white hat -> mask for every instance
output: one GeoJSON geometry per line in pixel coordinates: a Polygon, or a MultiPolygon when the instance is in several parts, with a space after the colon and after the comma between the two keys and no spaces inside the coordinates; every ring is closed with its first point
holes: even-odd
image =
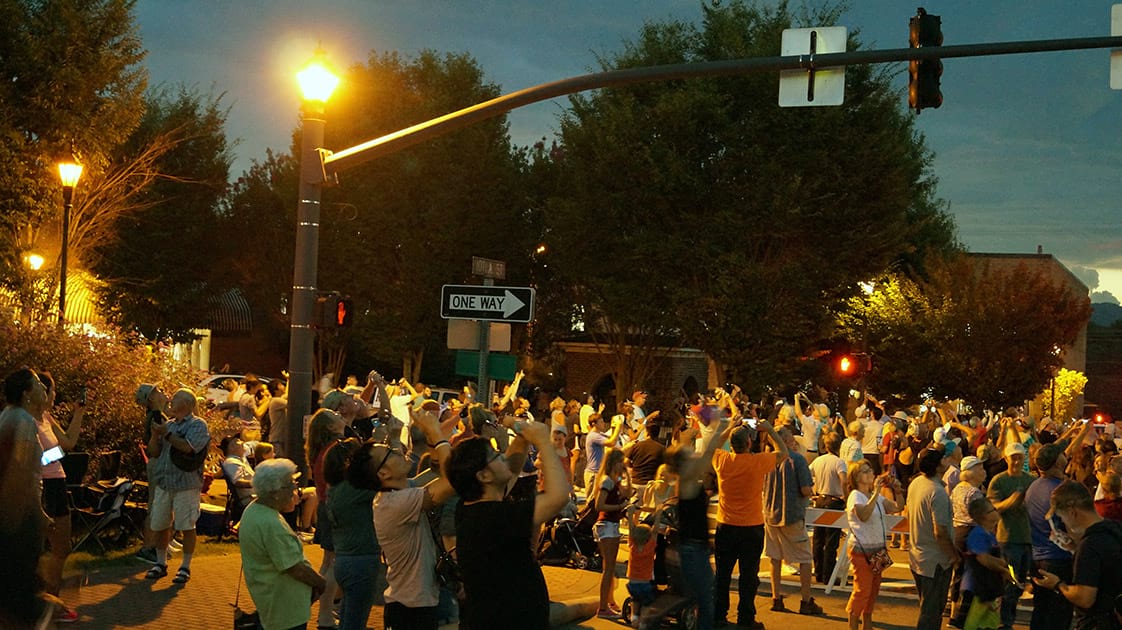
{"type": "Polygon", "coordinates": [[[974,456],[966,456],[961,460],[960,465],[960,470],[965,471],[982,464],[981,460],[974,456]]]}
{"type": "Polygon", "coordinates": [[[1023,444],[1019,442],[1012,442],[1007,444],[1004,450],[1004,455],[1009,456],[1015,454],[1026,455],[1027,451],[1023,444]]]}

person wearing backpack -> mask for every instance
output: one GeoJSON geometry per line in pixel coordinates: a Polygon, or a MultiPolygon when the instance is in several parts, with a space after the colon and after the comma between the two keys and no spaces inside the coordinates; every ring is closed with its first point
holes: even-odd
{"type": "Polygon", "coordinates": [[[148,447],[149,457],[155,459],[150,480],[152,487],[152,498],[150,506],[150,524],[156,538],[157,563],[144,574],[147,579],[158,579],[167,575],[167,547],[173,534],[172,527],[183,534],[182,563],[173,580],[175,584],[186,584],[191,576],[190,566],[197,539],[195,525],[200,513],[200,491],[203,481],[203,466],[210,441],[210,435],[206,422],[194,415],[198,398],[191,390],[183,388],[173,394],[170,407],[171,417],[168,422],[153,425],[148,447]]]}
{"type": "Polygon", "coordinates": [[[1092,496],[1085,486],[1078,482],[1067,480],[1056,487],[1051,496],[1052,513],[1061,519],[1068,533],[1076,543],[1072,576],[1070,584],[1053,573],[1041,569],[1033,580],[1037,586],[1055,591],[1075,606],[1074,630],[1119,630],[1122,626],[1114,612],[1114,602],[1122,592],[1122,573],[1118,569],[1122,561],[1122,524],[1101,517],[1095,510],[1092,496]]]}

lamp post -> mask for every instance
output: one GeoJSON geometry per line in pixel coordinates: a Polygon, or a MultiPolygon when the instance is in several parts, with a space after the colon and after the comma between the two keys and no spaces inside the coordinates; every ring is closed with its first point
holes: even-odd
{"type": "Polygon", "coordinates": [[[297,465],[303,467],[312,463],[304,462],[303,439],[303,420],[311,405],[311,392],[313,384],[313,357],[315,334],[312,318],[317,290],[320,202],[324,174],[321,150],[324,140],[325,118],[325,104],[340,80],[325,66],[323,50],[317,50],[313,60],[296,75],[303,94],[300,169],[290,333],[288,400],[289,425],[287,438],[289,446],[286,453],[297,465]]]}
{"type": "Polygon", "coordinates": [[[79,164],[72,162],[60,162],[58,166],[60,178],[63,186],[63,197],[64,203],[61,245],[58,314],[57,321],[60,328],[66,325],[66,313],[67,273],[70,219],[73,192],[84,168],[79,164]]]}

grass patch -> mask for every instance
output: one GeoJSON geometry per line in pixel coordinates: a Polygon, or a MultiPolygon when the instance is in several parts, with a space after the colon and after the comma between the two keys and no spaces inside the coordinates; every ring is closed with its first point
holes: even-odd
{"type": "MultiPolygon", "coordinates": [[[[70,553],[63,571],[84,573],[89,571],[128,566],[140,566],[146,563],[132,557],[141,547],[138,543],[125,548],[111,548],[103,554],[99,548],[95,552],[86,551],[86,545],[82,550],[70,553]]],[[[221,556],[240,553],[237,541],[229,540],[218,542],[216,537],[200,537],[196,545],[194,557],[211,556],[221,556]]],[[[176,552],[170,557],[173,559],[180,556],[182,552],[176,552]]]]}

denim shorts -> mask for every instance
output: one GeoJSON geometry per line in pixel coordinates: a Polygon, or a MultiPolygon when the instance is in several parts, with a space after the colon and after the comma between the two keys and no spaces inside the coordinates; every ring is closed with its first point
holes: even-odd
{"type": "Polygon", "coordinates": [[[606,521],[597,521],[594,525],[593,532],[595,539],[598,541],[602,539],[620,539],[620,525],[618,522],[606,521]]]}

